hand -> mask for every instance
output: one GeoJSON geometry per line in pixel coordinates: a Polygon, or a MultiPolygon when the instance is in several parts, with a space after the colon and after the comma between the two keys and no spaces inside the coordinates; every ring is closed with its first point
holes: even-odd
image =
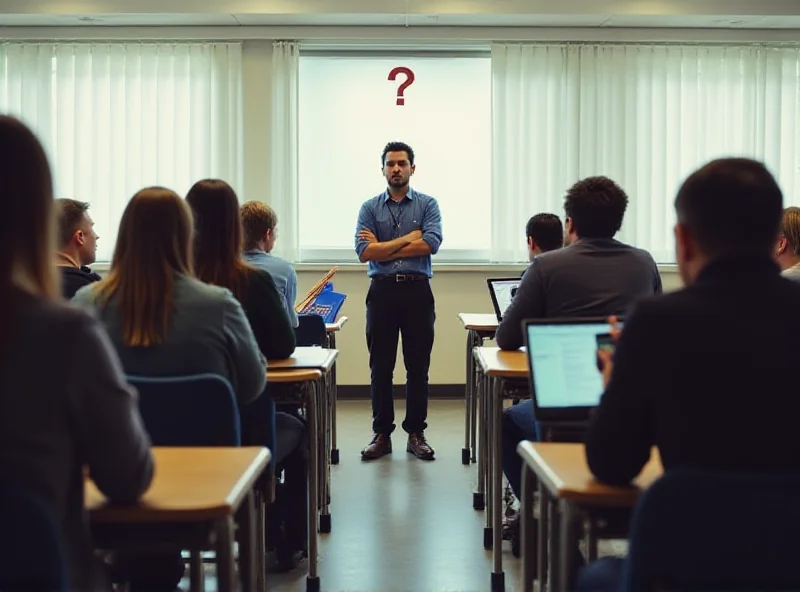
{"type": "Polygon", "coordinates": [[[368,243],[375,243],[379,242],[373,232],[367,229],[362,229],[358,234],[358,238],[368,243]]]}
{"type": "Polygon", "coordinates": [[[421,240],[423,236],[421,230],[414,230],[411,232],[404,236],[408,240],[412,242],[416,240],[421,240]]]}
{"type": "MultiPolygon", "coordinates": [[[[598,349],[597,354],[602,375],[604,388],[606,388],[610,381],[613,370],[613,357],[611,351],[598,349]]],[[[614,342],[617,343],[621,334],[621,330],[618,325],[618,321],[616,316],[609,316],[610,333],[614,342]]]]}

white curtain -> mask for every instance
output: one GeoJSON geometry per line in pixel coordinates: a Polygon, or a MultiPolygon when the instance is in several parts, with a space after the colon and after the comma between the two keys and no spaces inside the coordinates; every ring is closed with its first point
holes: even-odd
{"type": "Polygon", "coordinates": [[[270,133],[270,150],[267,156],[270,183],[268,200],[278,216],[280,237],[276,244],[275,253],[291,261],[298,260],[299,225],[298,204],[299,200],[298,181],[298,129],[299,43],[282,41],[273,43],[271,80],[272,90],[272,103],[270,133]]]}
{"type": "Polygon", "coordinates": [[[606,174],[625,188],[630,200],[620,239],[650,250],[658,262],[674,262],[673,199],[683,178],[707,161],[720,156],[750,156],[764,161],[781,183],[787,205],[800,202],[795,193],[800,186],[798,162],[798,114],[800,110],[800,49],[793,47],[731,47],[612,45],[543,45],[499,44],[492,47],[493,81],[493,141],[492,260],[502,262],[526,260],[525,245],[521,238],[526,220],[536,212],[549,211],[563,217],[563,197],[569,186],[582,177],[606,174]]]}
{"type": "Polygon", "coordinates": [[[195,181],[205,177],[223,178],[238,190],[242,185],[241,96],[241,43],[62,43],[52,44],[0,43],[0,111],[19,117],[34,129],[47,149],[55,180],[57,196],[87,201],[99,236],[98,261],[109,260],[113,251],[119,219],[130,197],[144,186],[163,185],[183,196],[195,181]]]}

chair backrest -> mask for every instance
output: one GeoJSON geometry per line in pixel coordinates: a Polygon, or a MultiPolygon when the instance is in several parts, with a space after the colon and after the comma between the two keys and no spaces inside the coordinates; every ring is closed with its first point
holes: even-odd
{"type": "Polygon", "coordinates": [[[19,592],[33,590],[51,592],[65,592],[68,588],[68,577],[62,533],[53,511],[38,495],[21,486],[3,482],[0,486],[0,589],[4,592],[19,592]]]}
{"type": "Polygon", "coordinates": [[[623,590],[627,592],[643,592],[655,590],[800,590],[800,572],[795,564],[798,549],[792,544],[800,529],[800,472],[764,474],[726,473],[682,469],[668,472],[645,492],[634,513],[628,556],[624,567],[623,590]]]}
{"type": "Polygon", "coordinates": [[[155,446],[239,446],[241,442],[241,431],[240,416],[233,389],[229,381],[221,376],[213,374],[199,374],[190,376],[157,377],[127,376],[128,381],[139,390],[139,408],[146,428],[155,446]]]}
{"type": "Polygon", "coordinates": [[[295,329],[297,346],[324,346],[326,343],[326,327],[324,319],[319,314],[302,314],[298,316],[298,327],[295,329]]]}

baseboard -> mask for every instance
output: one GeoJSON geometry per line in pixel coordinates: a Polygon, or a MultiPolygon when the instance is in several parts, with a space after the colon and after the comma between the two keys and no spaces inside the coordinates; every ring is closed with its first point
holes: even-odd
{"type": "MultiPolygon", "coordinates": [[[[465,384],[433,384],[429,386],[429,399],[463,399],[465,394],[465,384]]],[[[338,385],[338,399],[370,399],[370,385],[338,385]]],[[[394,385],[394,399],[405,399],[405,385],[394,385]]]]}

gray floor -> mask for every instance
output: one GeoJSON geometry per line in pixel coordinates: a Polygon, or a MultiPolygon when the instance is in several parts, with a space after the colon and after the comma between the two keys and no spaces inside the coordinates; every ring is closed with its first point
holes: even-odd
{"type": "MultiPolygon", "coordinates": [[[[359,452],[371,437],[371,408],[367,401],[344,401],[339,404],[338,420],[340,464],[332,469],[332,533],[320,536],[319,571],[323,590],[333,592],[419,592],[472,591],[487,590],[490,584],[491,556],[482,546],[484,513],[472,509],[472,493],[476,477],[476,466],[465,466],[460,463],[464,424],[463,401],[431,401],[426,435],[436,451],[436,461],[420,461],[405,451],[405,433],[395,432],[392,455],[367,463],[361,462],[359,452]]],[[[305,569],[302,565],[296,572],[268,578],[269,590],[277,592],[305,590],[305,569]]],[[[519,566],[507,542],[504,550],[507,590],[518,590],[519,566]]],[[[397,401],[396,416],[402,421],[405,406],[397,401]]]]}

